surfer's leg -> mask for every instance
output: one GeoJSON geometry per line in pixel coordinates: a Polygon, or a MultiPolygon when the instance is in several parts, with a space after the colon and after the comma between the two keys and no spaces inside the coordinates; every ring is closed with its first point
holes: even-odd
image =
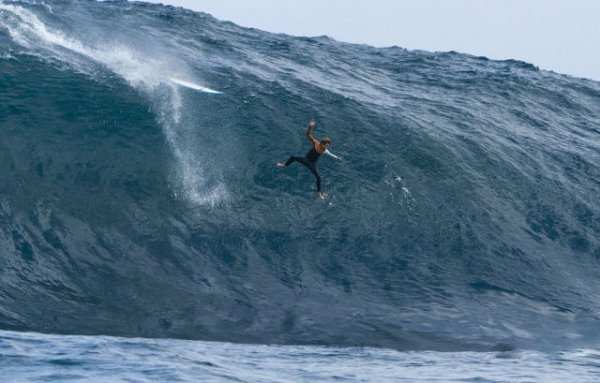
{"type": "Polygon", "coordinates": [[[285,166],[288,166],[294,162],[298,162],[306,166],[308,166],[305,159],[302,157],[291,156],[285,163],[285,166]]]}
{"type": "Polygon", "coordinates": [[[315,177],[316,181],[317,190],[320,194],[321,190],[321,179],[315,164],[312,162],[308,161],[305,157],[300,157],[292,156],[284,163],[286,164],[280,164],[286,167],[293,163],[293,162],[297,162],[307,167],[310,171],[315,177]]]}
{"type": "Polygon", "coordinates": [[[316,167],[314,165],[312,166],[307,166],[311,172],[315,177],[316,180],[317,192],[321,193],[321,178],[316,167]]]}
{"type": "Polygon", "coordinates": [[[276,165],[277,167],[282,168],[286,167],[293,163],[294,162],[301,162],[301,164],[303,159],[304,158],[300,157],[291,156],[285,163],[281,162],[278,162],[276,165]]]}

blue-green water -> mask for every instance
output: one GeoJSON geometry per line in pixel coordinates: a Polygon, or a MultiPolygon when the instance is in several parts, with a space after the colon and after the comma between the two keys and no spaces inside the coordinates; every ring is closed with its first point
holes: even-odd
{"type": "Polygon", "coordinates": [[[0,329],[82,335],[106,335],[266,344],[297,344],[345,347],[378,346],[414,351],[494,352],[535,350],[550,364],[559,352],[597,348],[600,305],[600,161],[600,83],[543,71],[521,61],[494,61],[453,52],[437,53],[347,44],[324,37],[294,37],[247,29],[187,10],[141,3],[80,1],[1,1],[0,13],[0,329]],[[315,199],[313,177],[299,165],[280,171],[273,164],[308,151],[304,130],[308,119],[317,119],[317,135],[333,137],[332,151],[345,160],[320,159],[319,167],[329,199],[315,199]],[[196,89],[177,85],[173,80],[191,82],[196,89]],[[200,86],[216,90],[222,94],[202,92],[200,86]]]}

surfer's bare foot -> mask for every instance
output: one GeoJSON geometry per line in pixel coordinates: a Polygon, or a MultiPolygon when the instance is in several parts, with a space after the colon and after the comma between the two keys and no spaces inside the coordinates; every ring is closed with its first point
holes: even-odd
{"type": "Polygon", "coordinates": [[[285,166],[285,164],[280,162],[279,162],[275,165],[279,168],[284,168],[285,166]]]}
{"type": "Polygon", "coordinates": [[[318,192],[318,197],[323,200],[327,197],[327,194],[323,192],[318,192]]]}

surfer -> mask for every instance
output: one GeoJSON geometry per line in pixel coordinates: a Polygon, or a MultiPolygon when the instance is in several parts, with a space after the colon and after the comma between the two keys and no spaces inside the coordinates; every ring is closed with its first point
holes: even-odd
{"type": "Polygon", "coordinates": [[[317,166],[317,161],[322,154],[328,155],[336,159],[341,160],[341,158],[335,155],[328,150],[328,148],[331,144],[331,139],[327,137],[320,140],[313,135],[316,125],[315,121],[311,120],[306,131],[306,135],[312,147],[310,151],[303,157],[291,156],[285,163],[279,162],[275,165],[280,168],[283,168],[288,166],[294,162],[298,162],[307,167],[316,178],[317,191],[319,198],[323,199],[327,196],[321,189],[321,180],[317,166]]]}

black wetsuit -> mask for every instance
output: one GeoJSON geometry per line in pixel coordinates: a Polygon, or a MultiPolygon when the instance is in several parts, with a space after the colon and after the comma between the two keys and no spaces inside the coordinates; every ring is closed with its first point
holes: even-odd
{"type": "Polygon", "coordinates": [[[287,166],[294,162],[298,162],[302,164],[308,168],[315,177],[316,181],[317,191],[321,193],[321,179],[317,167],[317,162],[321,154],[316,151],[313,147],[304,157],[300,157],[292,156],[286,161],[285,166],[287,166]]]}

